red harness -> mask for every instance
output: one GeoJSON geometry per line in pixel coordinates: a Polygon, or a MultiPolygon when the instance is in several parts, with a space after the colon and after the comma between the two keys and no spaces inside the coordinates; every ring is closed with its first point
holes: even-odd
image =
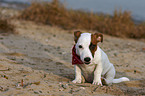
{"type": "Polygon", "coordinates": [[[83,64],[84,64],[81,60],[80,58],[81,57],[76,54],[76,51],[75,44],[72,49],[72,65],[83,64]]]}

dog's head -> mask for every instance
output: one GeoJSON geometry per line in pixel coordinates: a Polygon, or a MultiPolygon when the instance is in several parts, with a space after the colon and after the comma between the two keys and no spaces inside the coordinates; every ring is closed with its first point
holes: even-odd
{"type": "Polygon", "coordinates": [[[99,42],[103,42],[103,35],[100,33],[93,33],[95,34],[87,33],[83,33],[79,31],[75,31],[74,34],[74,40],[76,44],[76,54],[80,56],[81,60],[85,63],[83,64],[91,64],[93,59],[95,55],[95,53],[97,49],[97,43],[99,42]]]}

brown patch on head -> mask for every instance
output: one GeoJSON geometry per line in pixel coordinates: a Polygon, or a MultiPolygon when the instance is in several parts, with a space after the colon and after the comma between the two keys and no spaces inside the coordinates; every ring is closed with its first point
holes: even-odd
{"type": "Polygon", "coordinates": [[[74,34],[74,40],[76,44],[82,32],[78,31],[75,31],[74,34]]]}
{"type": "Polygon", "coordinates": [[[93,57],[94,57],[95,52],[97,49],[97,43],[99,42],[103,42],[103,35],[100,33],[95,33],[91,35],[91,42],[89,47],[93,57]]]}

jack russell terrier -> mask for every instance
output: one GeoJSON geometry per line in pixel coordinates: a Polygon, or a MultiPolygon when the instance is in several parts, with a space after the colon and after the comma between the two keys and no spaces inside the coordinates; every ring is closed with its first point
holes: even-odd
{"type": "Polygon", "coordinates": [[[74,32],[74,38],[75,44],[72,50],[72,64],[74,65],[75,75],[75,79],[71,82],[76,83],[83,83],[83,77],[85,81],[90,82],[95,85],[102,85],[106,84],[106,85],[114,83],[119,83],[124,81],[128,81],[130,80],[126,77],[122,77],[118,79],[114,79],[115,75],[115,69],[112,63],[111,64],[107,56],[103,50],[97,45],[99,42],[103,42],[103,35],[100,33],[93,33],[95,34],[87,33],[83,33],[79,31],[75,31],[77,32],[74,32]],[[105,78],[101,78],[102,75],[105,78]]]}

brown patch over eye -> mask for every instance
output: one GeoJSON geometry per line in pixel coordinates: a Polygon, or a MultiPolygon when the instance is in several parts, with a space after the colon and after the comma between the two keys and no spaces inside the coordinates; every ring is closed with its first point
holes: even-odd
{"type": "Polygon", "coordinates": [[[94,54],[97,49],[97,44],[95,45],[91,43],[89,47],[91,51],[93,58],[94,56],[94,54]]]}
{"type": "Polygon", "coordinates": [[[95,52],[97,49],[97,40],[96,35],[92,34],[91,37],[91,42],[89,47],[93,57],[94,57],[95,52]]]}
{"type": "Polygon", "coordinates": [[[95,52],[97,49],[97,43],[99,42],[103,42],[103,35],[100,33],[95,33],[91,35],[91,42],[89,47],[93,57],[94,57],[95,52]]]}

